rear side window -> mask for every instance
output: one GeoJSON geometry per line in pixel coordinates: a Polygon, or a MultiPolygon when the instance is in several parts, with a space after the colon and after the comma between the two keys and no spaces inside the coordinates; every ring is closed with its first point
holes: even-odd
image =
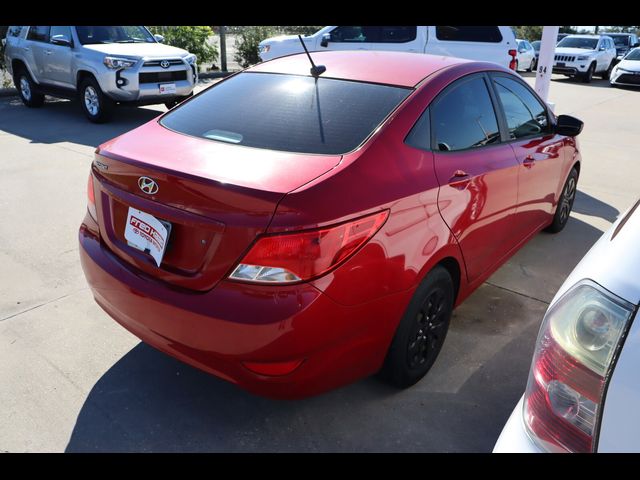
{"type": "Polygon", "coordinates": [[[503,38],[498,26],[436,26],[436,39],[443,41],[456,41],[479,42],[500,43],[503,38]]]}
{"type": "Polygon", "coordinates": [[[48,42],[49,32],[50,26],[31,26],[28,33],[27,39],[30,40],[44,42],[48,42]]]}
{"type": "Polygon", "coordinates": [[[468,80],[462,80],[441,96],[431,108],[432,115],[431,126],[435,140],[434,145],[436,151],[455,151],[481,147],[487,145],[498,143],[500,139],[498,124],[492,102],[483,77],[475,77],[468,80]]]}
{"type": "Polygon", "coordinates": [[[515,80],[500,76],[495,76],[494,81],[497,92],[505,114],[510,137],[512,139],[527,137],[549,133],[551,128],[547,115],[546,109],[542,104],[528,88],[515,80]]]}
{"type": "Polygon", "coordinates": [[[330,32],[330,41],[341,43],[405,43],[415,40],[417,35],[417,26],[339,26],[330,32]]]}
{"type": "Polygon", "coordinates": [[[18,37],[20,34],[22,30],[22,26],[10,26],[7,32],[7,36],[10,37],[18,37]]]}
{"type": "Polygon", "coordinates": [[[369,83],[291,75],[246,72],[242,73],[207,90],[195,98],[174,109],[163,117],[160,123],[171,130],[193,136],[251,147],[283,151],[318,154],[342,154],[357,148],[404,99],[411,93],[412,89],[369,83]]]}
{"type": "Polygon", "coordinates": [[[431,150],[430,114],[429,108],[421,116],[405,139],[405,143],[415,148],[426,150],[431,150]]]}

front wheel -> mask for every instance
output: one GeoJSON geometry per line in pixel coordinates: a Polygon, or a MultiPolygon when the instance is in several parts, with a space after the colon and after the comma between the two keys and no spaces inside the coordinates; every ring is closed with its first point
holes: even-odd
{"type": "Polygon", "coordinates": [[[552,223],[545,230],[551,233],[557,233],[564,229],[568,221],[572,209],[576,194],[577,189],[578,171],[573,167],[565,183],[558,203],[556,207],[556,211],[554,215],[552,223]]]}
{"type": "Polygon", "coordinates": [[[593,76],[595,71],[596,65],[595,63],[592,63],[587,71],[582,75],[582,79],[583,83],[591,83],[593,76]]]}
{"type": "Polygon", "coordinates": [[[80,103],[85,116],[93,123],[103,123],[107,121],[111,118],[114,102],[103,93],[97,81],[91,77],[87,77],[81,82],[78,94],[80,103]]]}
{"type": "Polygon", "coordinates": [[[612,61],[607,69],[601,74],[602,79],[607,80],[609,79],[612,71],[614,67],[614,61],[612,61]]]}
{"type": "Polygon", "coordinates": [[[426,375],[435,361],[443,345],[448,330],[454,302],[454,285],[450,274],[443,266],[437,266],[430,272],[417,289],[400,323],[387,353],[383,366],[378,375],[384,381],[399,388],[406,388],[416,383],[426,375]]]}

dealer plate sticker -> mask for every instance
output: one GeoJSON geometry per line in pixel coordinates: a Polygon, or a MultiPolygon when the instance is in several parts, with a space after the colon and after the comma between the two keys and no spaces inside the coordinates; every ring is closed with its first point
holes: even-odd
{"type": "Polygon", "coordinates": [[[168,238],[170,232],[171,224],[163,222],[151,215],[136,209],[129,207],[128,211],[127,222],[125,228],[125,238],[131,246],[147,253],[151,255],[159,268],[165,252],[168,238]]]}
{"type": "Polygon", "coordinates": [[[161,95],[168,94],[175,94],[176,92],[176,85],[174,84],[159,84],[159,92],[161,95]]]}

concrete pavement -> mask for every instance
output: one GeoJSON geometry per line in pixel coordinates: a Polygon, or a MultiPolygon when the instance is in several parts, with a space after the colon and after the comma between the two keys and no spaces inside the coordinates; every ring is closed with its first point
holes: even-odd
{"type": "Polygon", "coordinates": [[[569,82],[557,76],[550,87],[550,100],[556,103],[556,113],[572,113],[586,122],[580,139],[584,159],[574,211],[565,231],[558,235],[539,234],[457,309],[443,351],[429,375],[410,390],[396,391],[371,378],[315,398],[294,402],[279,402],[251,396],[231,385],[178,362],[145,345],[114,322],[95,304],[88,290],[78,260],[77,229],[86,209],[86,180],[95,145],[146,122],[166,109],[162,106],[119,109],[112,124],[92,125],[84,119],[77,103],[51,100],[41,109],[26,109],[15,96],[0,99],[0,335],[0,451],[490,451],[525,385],[537,330],[548,303],[575,264],[615,218],[635,201],[639,193],[631,177],[640,151],[635,117],[640,108],[640,91],[612,89],[599,79],[589,85],[569,82]]]}

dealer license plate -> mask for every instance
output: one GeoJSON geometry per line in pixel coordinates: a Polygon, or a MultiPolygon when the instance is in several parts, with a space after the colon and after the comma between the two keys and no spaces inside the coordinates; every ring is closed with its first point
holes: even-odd
{"type": "Polygon", "coordinates": [[[167,243],[171,229],[171,224],[158,219],[152,215],[133,208],[129,206],[125,231],[125,238],[130,246],[142,251],[151,255],[158,266],[160,266],[167,247],[167,243]]]}
{"type": "Polygon", "coordinates": [[[173,82],[169,84],[159,84],[159,91],[161,95],[170,94],[175,94],[176,92],[176,86],[173,82]]]}

